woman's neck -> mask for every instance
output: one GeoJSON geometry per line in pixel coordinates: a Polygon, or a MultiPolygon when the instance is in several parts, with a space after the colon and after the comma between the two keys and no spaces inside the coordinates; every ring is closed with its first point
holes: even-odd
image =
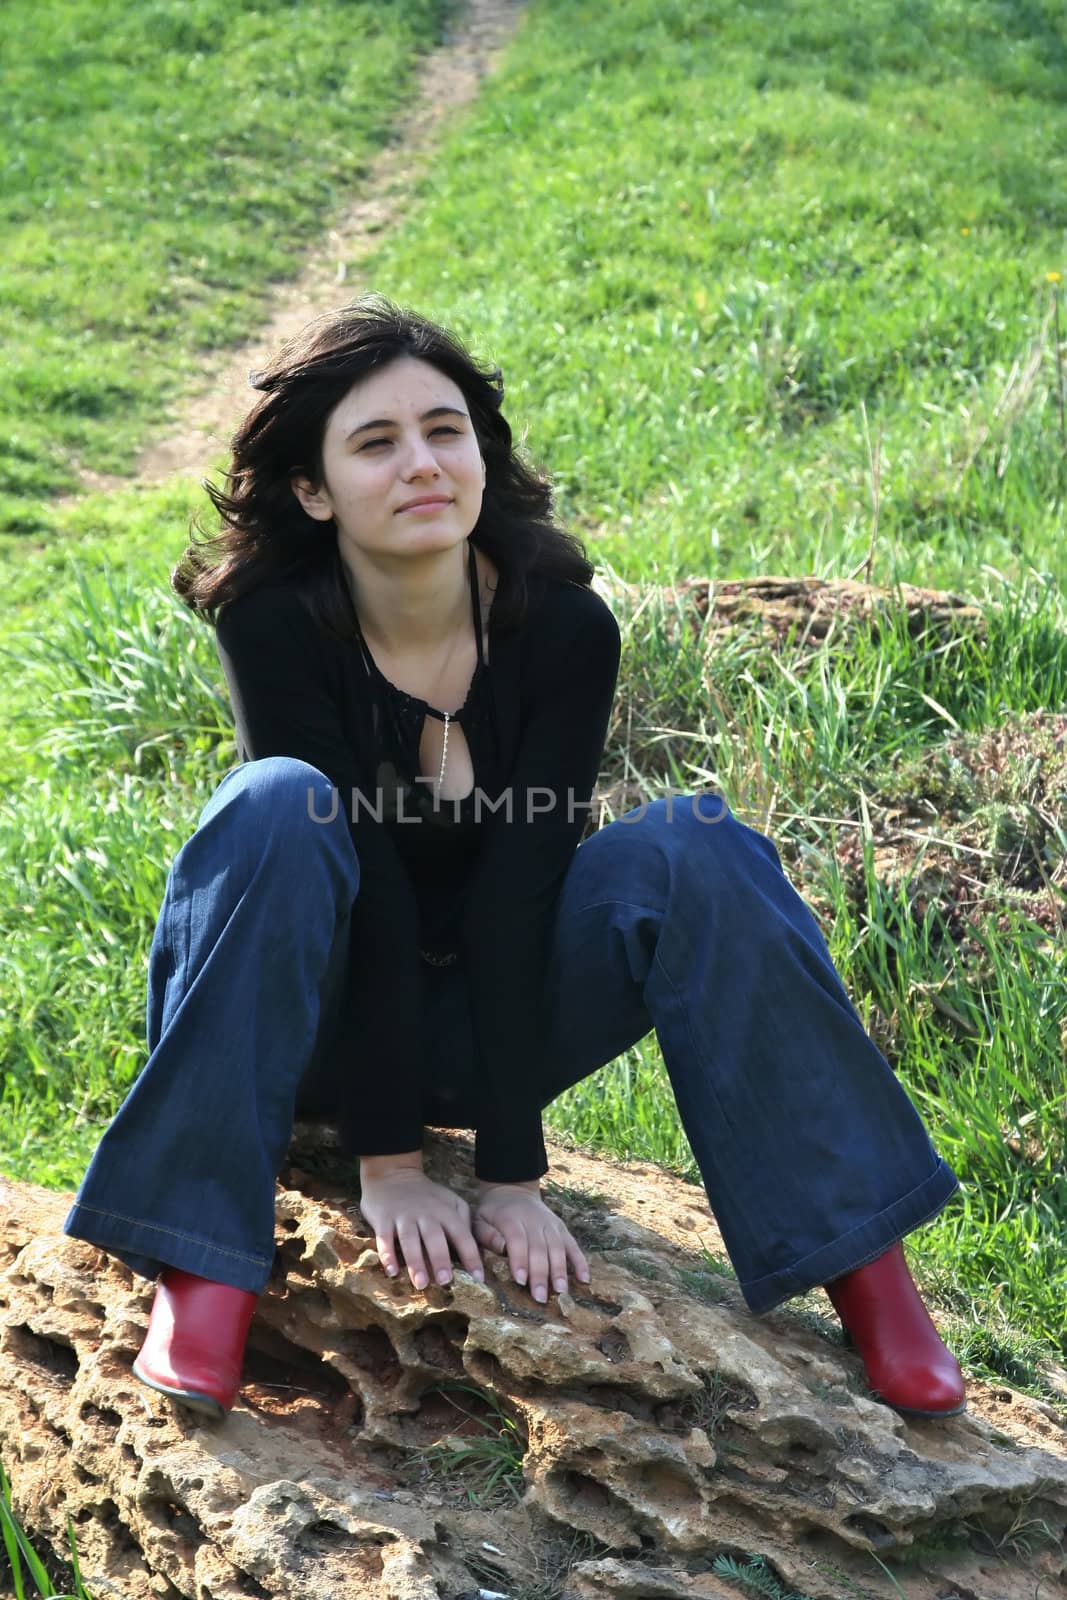
{"type": "Polygon", "coordinates": [[[433,658],[471,626],[471,610],[468,565],[468,541],[429,557],[393,560],[386,569],[360,551],[355,562],[342,551],[349,587],[364,638],[372,648],[394,660],[433,658]]]}

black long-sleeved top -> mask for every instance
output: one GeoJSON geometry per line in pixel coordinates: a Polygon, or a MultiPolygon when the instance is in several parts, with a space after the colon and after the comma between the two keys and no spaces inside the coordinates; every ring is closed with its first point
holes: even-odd
{"type": "MultiPolygon", "coordinates": [[[[536,1078],[543,1051],[544,993],[549,941],[560,888],[585,826],[606,736],[620,660],[619,626],[605,602],[590,588],[534,573],[527,576],[528,612],[519,629],[500,629],[489,616],[489,660],[479,662],[466,703],[456,715],[466,734],[474,772],[474,791],[465,801],[434,804],[426,784],[418,784],[418,738],[428,706],[385,682],[360,637],[344,643],[319,629],[293,587],[275,582],[223,606],[216,625],[217,652],[229,687],[240,761],[284,754],[308,761],[335,785],[357,854],[361,881],[352,912],[351,962],[339,1026],[340,1129],[349,1153],[387,1155],[422,1146],[424,1085],[421,1044],[424,961],[419,951],[457,951],[468,982],[475,1039],[476,1174],[489,1181],[520,1183],[547,1171],[536,1078]]],[[[471,551],[472,597],[477,615],[477,586],[471,551]]]]}

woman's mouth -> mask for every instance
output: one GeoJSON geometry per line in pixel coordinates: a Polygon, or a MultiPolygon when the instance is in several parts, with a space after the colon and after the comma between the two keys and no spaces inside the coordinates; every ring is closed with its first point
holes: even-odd
{"type": "Polygon", "coordinates": [[[451,503],[449,497],[437,497],[430,499],[420,500],[401,507],[398,511],[428,515],[440,510],[451,503]]]}

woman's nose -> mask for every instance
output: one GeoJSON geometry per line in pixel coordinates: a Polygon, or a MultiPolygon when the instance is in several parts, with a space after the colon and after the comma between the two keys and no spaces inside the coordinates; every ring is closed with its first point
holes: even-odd
{"type": "Polygon", "coordinates": [[[403,465],[405,476],[413,476],[429,471],[436,474],[439,470],[434,452],[429,442],[420,434],[406,443],[403,458],[403,465]]]}

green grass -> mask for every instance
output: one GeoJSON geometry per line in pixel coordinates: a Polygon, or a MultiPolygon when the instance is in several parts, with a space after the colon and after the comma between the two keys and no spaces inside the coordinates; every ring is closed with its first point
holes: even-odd
{"type": "Polygon", "coordinates": [[[27,1585],[26,1573],[33,1580],[35,1596],[53,1597],[57,1600],[93,1600],[82,1582],[72,1519],[68,1515],[67,1528],[71,1551],[70,1571],[50,1552],[43,1561],[26,1536],[11,1510],[11,1486],[0,1462],[0,1534],[3,1540],[4,1553],[0,1555],[0,1579],[11,1578],[11,1600],[28,1600],[31,1592],[27,1585]],[[65,1584],[69,1576],[73,1578],[75,1589],[73,1593],[61,1594],[54,1584],[57,1573],[65,1584]]]}
{"type": "Polygon", "coordinates": [[[296,269],[326,218],[358,185],[408,93],[415,55],[438,41],[451,0],[320,0],[303,5],[263,0],[253,8],[233,0],[156,0],[134,7],[116,0],[9,0],[4,13],[6,156],[0,166],[1,300],[5,310],[0,356],[6,378],[0,410],[0,524],[8,537],[47,529],[52,521],[38,497],[77,486],[76,465],[118,474],[128,470],[135,446],[161,427],[173,400],[196,375],[205,351],[247,338],[260,324],[266,287],[296,269]]]}
{"type": "MultiPolygon", "coordinates": [[[[504,370],[508,416],[558,482],[562,510],[603,568],[634,584],[779,571],[842,577],[873,553],[874,580],[945,586],[975,597],[985,625],[913,632],[892,606],[878,628],[837,629],[826,642],[769,641],[754,628],[693,637],[669,603],[615,604],[625,639],[619,699],[602,777],[638,796],[718,786],[744,820],[771,833],[825,932],[847,988],[964,1186],[943,1214],[907,1240],[909,1260],[967,1370],[1062,1404],[1046,1373],[1067,1351],[1063,897],[1067,787],[1052,718],[1067,701],[1061,370],[1049,274],[1064,273],[1067,169],[1061,138],[1067,22],[1052,0],[749,4],[746,0],[628,0],[608,12],[582,0],[535,0],[501,69],[420,176],[404,221],[371,262],[371,285],[455,325],[504,370]],[[905,809],[925,841],[907,873],[893,877],[881,851],[905,809]],[[973,880],[974,921],[958,916],[959,877],[973,880]]],[[[74,483],[73,463],[122,472],[163,426],[208,348],[254,330],[267,282],[292,269],[358,178],[405,89],[414,50],[437,37],[443,6],[177,6],[76,8],[48,0],[14,36],[5,259],[8,469],[0,557],[7,613],[0,711],[11,732],[0,773],[0,1171],[58,1189],[75,1188],[102,1133],[143,1064],[146,959],[169,865],[234,754],[230,714],[210,635],[168,594],[167,577],[205,500],[180,483],[49,501],[74,483]],[[78,145],[54,101],[75,84],[91,128],[78,145]]],[[[558,1138],[697,1177],[653,1036],[554,1103],[547,1121],[558,1138]]],[[[715,1298],[711,1267],[688,1287],[715,1298]]]]}
{"type": "Polygon", "coordinates": [[[966,584],[988,564],[1017,577],[1029,562],[1064,575],[1058,524],[1063,446],[1050,397],[1055,365],[1044,325],[1051,293],[1045,274],[1063,266],[1067,163],[1055,136],[1064,79],[1049,68],[1067,52],[1067,24],[1059,7],[996,3],[827,6],[826,0],[795,0],[787,6],[631,0],[623,28],[615,10],[571,1],[534,7],[520,47],[482,95],[464,138],[422,179],[420,209],[366,269],[374,284],[472,330],[502,364],[511,409],[532,420],[571,519],[594,534],[598,552],[626,577],[744,569],[842,572],[866,555],[869,507],[861,402],[882,438],[881,529],[876,576],[966,584]],[[992,417],[1016,361],[1041,342],[1045,354],[1020,406],[992,417]],[[438,246],[462,237],[463,262],[442,274],[438,246]]]}
{"type": "Polygon", "coordinates": [[[417,1484],[429,1476],[456,1474],[468,1504],[488,1507],[521,1501],[524,1488],[523,1463],[528,1441],[493,1391],[470,1383],[442,1381],[422,1395],[439,1395],[453,1406],[463,1421],[456,1421],[458,1431],[413,1452],[404,1469],[407,1481],[417,1484]],[[456,1396],[468,1396],[467,1406],[456,1396]]]}

